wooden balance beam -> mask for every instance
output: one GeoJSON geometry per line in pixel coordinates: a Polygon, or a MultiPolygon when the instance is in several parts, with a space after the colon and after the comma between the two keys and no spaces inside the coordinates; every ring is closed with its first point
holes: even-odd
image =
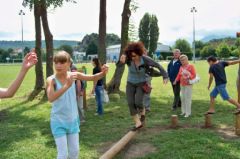
{"type": "Polygon", "coordinates": [[[106,152],[99,158],[102,159],[111,159],[117,154],[128,144],[130,140],[134,138],[134,137],[137,133],[139,131],[130,131],[123,137],[114,145],[106,152]]]}

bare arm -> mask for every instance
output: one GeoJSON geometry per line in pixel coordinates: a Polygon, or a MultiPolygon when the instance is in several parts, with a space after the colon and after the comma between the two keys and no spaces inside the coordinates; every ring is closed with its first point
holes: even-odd
{"type": "Polygon", "coordinates": [[[17,77],[8,88],[0,88],[0,98],[6,98],[13,97],[15,93],[16,93],[22,82],[25,76],[29,69],[37,63],[37,58],[35,53],[33,49],[33,52],[27,54],[24,59],[21,70],[20,71],[17,77]]]}
{"type": "Polygon", "coordinates": [[[55,90],[54,88],[55,82],[50,76],[47,80],[47,88],[46,86],[47,95],[49,102],[52,102],[59,98],[68,88],[72,85],[73,79],[70,77],[67,78],[67,82],[64,84],[62,88],[56,91],[55,90]]]}
{"type": "Polygon", "coordinates": [[[78,72],[71,72],[71,75],[73,78],[74,79],[82,80],[87,81],[97,81],[102,78],[107,74],[108,70],[108,66],[104,65],[103,64],[101,71],[102,69],[102,72],[92,75],[88,75],[78,72]]]}
{"type": "Polygon", "coordinates": [[[213,74],[211,72],[209,75],[209,79],[208,90],[209,90],[213,81],[213,74]]]}
{"type": "Polygon", "coordinates": [[[230,61],[226,62],[229,64],[227,65],[232,65],[239,64],[240,62],[240,60],[233,60],[235,61],[230,61]]]}

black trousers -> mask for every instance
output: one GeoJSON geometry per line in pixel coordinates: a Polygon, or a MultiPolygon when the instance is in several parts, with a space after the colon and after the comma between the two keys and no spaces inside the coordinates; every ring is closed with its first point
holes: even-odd
{"type": "Polygon", "coordinates": [[[173,83],[172,83],[172,87],[174,95],[174,98],[172,107],[174,108],[181,107],[181,103],[180,92],[180,82],[177,82],[176,85],[173,85],[173,83]]]}
{"type": "Polygon", "coordinates": [[[128,105],[129,107],[131,117],[132,116],[137,114],[143,110],[143,98],[145,93],[144,92],[142,87],[144,84],[145,83],[132,84],[134,83],[127,82],[126,91],[128,105]]]}

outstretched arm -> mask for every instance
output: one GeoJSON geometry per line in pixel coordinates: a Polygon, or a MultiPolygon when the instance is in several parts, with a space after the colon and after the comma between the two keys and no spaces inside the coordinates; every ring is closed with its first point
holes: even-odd
{"type": "Polygon", "coordinates": [[[232,65],[239,64],[240,62],[240,60],[233,60],[235,61],[230,61],[226,62],[229,64],[227,65],[232,65]]]}
{"type": "Polygon", "coordinates": [[[32,52],[28,53],[25,57],[23,61],[23,63],[20,71],[17,77],[8,88],[0,88],[0,98],[6,98],[13,97],[15,93],[16,93],[22,82],[25,76],[29,69],[37,63],[37,57],[35,51],[36,50],[32,50],[32,52]]]}
{"type": "Polygon", "coordinates": [[[103,65],[101,71],[102,69],[102,72],[92,75],[88,75],[78,72],[71,72],[71,75],[73,78],[74,79],[82,80],[87,81],[97,81],[102,78],[106,75],[108,71],[108,67],[107,65],[103,65]]]}

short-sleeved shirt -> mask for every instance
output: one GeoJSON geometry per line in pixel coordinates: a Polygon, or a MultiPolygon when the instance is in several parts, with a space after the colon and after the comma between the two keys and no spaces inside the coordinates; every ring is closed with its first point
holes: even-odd
{"type": "MultiPolygon", "coordinates": [[[[97,67],[96,66],[93,70],[93,75],[101,72],[101,70],[97,67]]],[[[102,86],[103,84],[103,80],[101,79],[97,81],[97,86],[102,86]]]]}
{"type": "Polygon", "coordinates": [[[227,82],[226,74],[225,71],[225,67],[228,66],[228,63],[224,61],[220,61],[222,62],[219,62],[210,66],[209,71],[209,73],[212,73],[215,79],[216,86],[223,85],[221,84],[226,84],[227,82]]]}

